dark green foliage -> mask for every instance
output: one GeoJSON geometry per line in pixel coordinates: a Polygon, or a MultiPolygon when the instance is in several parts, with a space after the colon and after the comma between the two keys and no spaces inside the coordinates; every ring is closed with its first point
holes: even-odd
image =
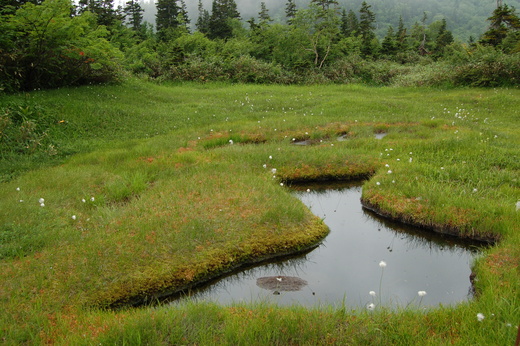
{"type": "Polygon", "coordinates": [[[359,28],[359,33],[361,37],[362,41],[361,51],[364,56],[372,56],[375,52],[373,42],[376,37],[374,32],[375,26],[375,14],[371,10],[371,5],[369,5],[364,1],[361,6],[360,13],[358,28],[359,28]]]}
{"type": "Polygon", "coordinates": [[[438,57],[442,56],[444,52],[445,47],[454,42],[453,36],[451,32],[447,30],[447,26],[446,21],[444,18],[441,23],[441,26],[437,35],[437,37],[435,41],[435,55],[438,57]]]}
{"type": "Polygon", "coordinates": [[[314,4],[321,7],[323,10],[327,10],[332,6],[339,6],[338,1],[334,0],[311,0],[311,4],[314,4]]]}
{"type": "Polygon", "coordinates": [[[387,34],[383,40],[381,46],[381,54],[385,56],[394,56],[397,52],[397,42],[393,28],[391,25],[388,29],[387,34]]]}
{"type": "Polygon", "coordinates": [[[342,11],[341,20],[341,34],[345,37],[349,37],[356,36],[359,31],[359,24],[358,19],[355,13],[351,10],[350,9],[347,14],[347,12],[344,8],[342,11]]]}
{"type": "Polygon", "coordinates": [[[0,25],[4,28],[5,41],[0,41],[0,62],[0,76],[4,76],[0,81],[0,88],[6,91],[29,90],[37,88],[53,88],[68,85],[76,85],[97,82],[107,82],[117,80],[120,74],[118,62],[121,53],[104,38],[109,34],[105,27],[97,24],[97,17],[87,12],[79,16],[71,17],[71,3],[66,0],[48,0],[39,5],[28,3],[18,10],[14,16],[8,18],[0,25]]]}
{"type": "Polygon", "coordinates": [[[198,9],[199,15],[196,23],[196,27],[198,31],[204,34],[208,34],[210,29],[209,26],[210,20],[210,16],[209,11],[208,11],[203,8],[202,2],[203,1],[199,0],[198,5],[198,9]]]}
{"type": "Polygon", "coordinates": [[[212,12],[210,17],[209,26],[209,31],[208,36],[212,39],[227,39],[233,37],[233,28],[230,21],[234,19],[239,19],[240,17],[236,4],[234,0],[214,0],[212,4],[212,12]]]}
{"type": "Polygon", "coordinates": [[[126,2],[124,10],[126,17],[126,21],[131,27],[135,32],[140,32],[142,28],[143,14],[144,10],[139,3],[135,0],[130,0],[126,2]]]}
{"type": "Polygon", "coordinates": [[[113,26],[117,22],[122,20],[124,16],[117,10],[114,9],[114,0],[79,0],[77,10],[80,14],[88,11],[96,15],[97,21],[99,25],[103,25],[109,27],[113,26]]]}
{"type": "Polygon", "coordinates": [[[516,14],[515,8],[509,8],[507,4],[496,8],[493,13],[488,19],[490,23],[489,29],[484,33],[480,41],[480,43],[493,46],[499,46],[509,34],[520,30],[520,18],[516,14]]]}
{"type": "Polygon", "coordinates": [[[156,6],[157,10],[156,17],[156,28],[159,36],[165,39],[169,33],[180,25],[179,17],[180,9],[178,5],[176,0],[158,0],[156,6]]]}
{"type": "Polygon", "coordinates": [[[294,1],[295,0],[288,0],[286,4],[285,11],[286,16],[288,24],[291,24],[291,22],[295,16],[296,14],[296,5],[294,1]]]}
{"type": "Polygon", "coordinates": [[[269,23],[272,22],[272,18],[269,15],[269,11],[266,6],[264,1],[260,3],[261,7],[260,12],[258,13],[260,24],[260,25],[264,25],[269,23]]]}

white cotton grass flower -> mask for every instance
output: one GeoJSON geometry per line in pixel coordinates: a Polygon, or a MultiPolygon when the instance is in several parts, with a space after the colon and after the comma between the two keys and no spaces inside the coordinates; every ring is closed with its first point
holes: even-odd
{"type": "Polygon", "coordinates": [[[376,307],[374,303],[371,303],[367,305],[367,309],[371,311],[373,311],[375,308],[376,307]]]}
{"type": "Polygon", "coordinates": [[[230,146],[231,145],[235,144],[234,143],[234,142],[231,138],[229,141],[230,146]]]}
{"type": "Polygon", "coordinates": [[[480,313],[478,313],[477,316],[478,321],[480,322],[484,320],[485,318],[484,314],[480,313]]]}
{"type": "Polygon", "coordinates": [[[517,201],[516,204],[516,211],[519,211],[520,209],[520,201],[517,201]]]}
{"type": "Polygon", "coordinates": [[[20,187],[18,187],[17,186],[16,191],[20,191],[20,187]]]}
{"type": "Polygon", "coordinates": [[[83,198],[81,201],[84,203],[86,203],[86,200],[83,198]]]}
{"type": "Polygon", "coordinates": [[[45,204],[44,203],[40,203],[41,208],[42,207],[45,207],[45,204]]]}
{"type": "Polygon", "coordinates": [[[381,268],[385,268],[387,265],[388,264],[384,261],[380,261],[379,265],[381,268]]]}
{"type": "Polygon", "coordinates": [[[270,154],[269,159],[273,159],[273,158],[270,154]]]}
{"type": "Polygon", "coordinates": [[[428,294],[427,293],[426,291],[425,291],[418,291],[418,296],[423,297],[428,294]]]}
{"type": "Polygon", "coordinates": [[[392,174],[392,170],[388,170],[387,174],[392,174]]]}
{"type": "Polygon", "coordinates": [[[275,168],[274,168],[270,171],[274,174],[276,174],[277,173],[277,169],[275,168]]]}
{"type": "Polygon", "coordinates": [[[376,296],[376,292],[374,291],[370,291],[369,294],[370,296],[375,297],[376,296]]]}
{"type": "Polygon", "coordinates": [[[44,198],[40,198],[39,201],[40,204],[43,204],[45,202],[44,198]]]}
{"type": "Polygon", "coordinates": [[[95,200],[94,196],[93,198],[92,196],[90,199],[91,202],[94,202],[95,200]]]}
{"type": "Polygon", "coordinates": [[[72,215],[71,219],[72,217],[72,220],[76,220],[77,219],[76,215],[72,215]]]}
{"type": "Polygon", "coordinates": [[[382,184],[378,181],[377,183],[376,181],[376,185],[379,186],[382,184]]]}

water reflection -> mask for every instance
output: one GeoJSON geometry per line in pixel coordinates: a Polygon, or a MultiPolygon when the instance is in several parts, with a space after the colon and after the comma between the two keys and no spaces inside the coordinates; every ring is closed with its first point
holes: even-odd
{"type": "Polygon", "coordinates": [[[275,302],[282,305],[295,304],[314,306],[324,304],[338,306],[343,304],[350,307],[359,307],[371,303],[393,306],[401,306],[420,303],[422,307],[443,304],[452,304],[466,300],[471,297],[470,268],[473,258],[478,252],[477,247],[450,237],[444,237],[386,220],[362,208],[360,203],[361,187],[356,185],[346,187],[337,185],[322,189],[316,186],[296,186],[294,194],[330,227],[331,232],[321,246],[306,254],[277,262],[260,265],[229,276],[213,283],[205,289],[193,293],[194,297],[226,304],[239,301],[252,302],[275,302]],[[306,283],[298,290],[267,290],[257,285],[257,279],[267,277],[272,280],[288,278],[306,283]],[[388,264],[383,270],[378,264],[382,259],[388,264]],[[417,291],[426,291],[427,295],[420,299],[417,291]],[[376,297],[369,295],[370,291],[377,292],[376,297]]]}

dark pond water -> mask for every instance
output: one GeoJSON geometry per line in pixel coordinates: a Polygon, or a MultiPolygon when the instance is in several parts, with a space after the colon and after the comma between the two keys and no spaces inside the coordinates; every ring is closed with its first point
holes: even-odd
{"type": "Polygon", "coordinates": [[[298,187],[294,194],[328,225],[331,232],[321,245],[309,253],[273,263],[268,263],[244,270],[224,278],[193,294],[194,298],[228,304],[235,302],[273,302],[281,305],[296,304],[307,306],[330,305],[335,306],[364,307],[371,303],[395,307],[410,304],[421,307],[452,304],[471,299],[470,266],[478,251],[475,246],[462,243],[454,238],[441,237],[430,232],[387,221],[362,208],[360,203],[361,187],[353,185],[325,189],[317,187],[298,187]],[[427,293],[421,297],[417,294],[419,290],[427,293]],[[381,261],[386,262],[386,267],[379,266],[381,261]]]}

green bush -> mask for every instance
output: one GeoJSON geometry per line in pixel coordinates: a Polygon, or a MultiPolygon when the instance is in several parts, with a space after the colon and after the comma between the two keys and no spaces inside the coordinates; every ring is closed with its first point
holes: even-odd
{"type": "Polygon", "coordinates": [[[105,39],[109,34],[104,26],[98,26],[94,15],[87,13],[77,16],[71,17],[72,3],[67,0],[47,0],[38,5],[28,2],[15,12],[14,16],[1,18],[3,23],[0,27],[4,32],[5,36],[0,42],[0,61],[2,65],[0,72],[3,81],[0,88],[6,91],[29,90],[41,88],[53,88],[70,85],[77,85],[91,83],[117,81],[121,75],[120,63],[121,53],[105,39]]]}

